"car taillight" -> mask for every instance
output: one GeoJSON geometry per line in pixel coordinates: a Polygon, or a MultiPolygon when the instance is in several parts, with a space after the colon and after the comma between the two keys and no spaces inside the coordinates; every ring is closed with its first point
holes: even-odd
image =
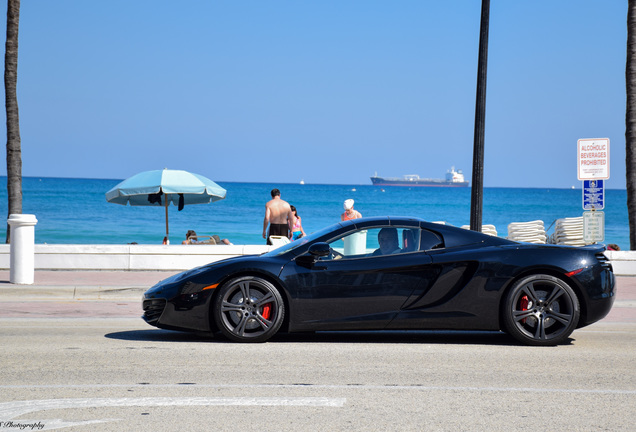
{"type": "Polygon", "coordinates": [[[566,273],[565,276],[570,277],[575,275],[583,271],[584,269],[585,268],[582,268],[566,273]]]}

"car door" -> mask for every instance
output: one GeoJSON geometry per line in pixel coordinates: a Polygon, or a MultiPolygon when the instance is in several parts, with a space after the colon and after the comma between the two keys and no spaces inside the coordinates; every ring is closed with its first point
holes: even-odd
{"type": "Polygon", "coordinates": [[[355,234],[366,236],[369,240],[361,244],[359,238],[354,240],[359,244],[353,245],[345,239],[338,239],[330,244],[335,249],[345,253],[342,256],[334,255],[316,261],[309,265],[303,260],[292,261],[284,267],[280,277],[286,285],[292,287],[293,298],[290,303],[290,326],[295,330],[328,330],[381,329],[386,327],[414,291],[424,289],[432,281],[428,269],[431,259],[426,253],[404,249],[385,255],[373,255],[378,245],[376,238],[379,227],[355,234]]]}

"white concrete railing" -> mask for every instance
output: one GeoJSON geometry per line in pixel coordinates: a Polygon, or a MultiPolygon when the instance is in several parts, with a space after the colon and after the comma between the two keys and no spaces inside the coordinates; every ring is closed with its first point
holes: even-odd
{"type": "Polygon", "coordinates": [[[636,276],[636,251],[605,251],[605,254],[610,260],[615,274],[619,276],[636,276]]]}
{"type": "MultiPolygon", "coordinates": [[[[245,255],[260,254],[271,250],[275,247],[263,245],[111,245],[85,245],[35,244],[35,270],[148,270],[177,271],[186,270],[201,265],[231,257],[245,255]]],[[[7,270],[10,266],[10,245],[0,245],[0,269],[7,270]]]]}
{"type": "MultiPolygon", "coordinates": [[[[257,245],[85,245],[35,244],[35,270],[142,270],[181,271],[230,257],[263,253],[273,249],[273,246],[257,245]]],[[[627,276],[636,276],[636,251],[605,251],[611,261],[616,275],[627,276]]],[[[0,270],[8,270],[10,265],[10,246],[3,243],[0,247],[0,270]]]]}

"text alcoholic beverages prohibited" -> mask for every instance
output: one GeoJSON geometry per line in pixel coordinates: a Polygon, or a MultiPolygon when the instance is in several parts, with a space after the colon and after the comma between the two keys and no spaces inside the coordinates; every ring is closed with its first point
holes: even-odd
{"type": "Polygon", "coordinates": [[[578,175],[578,180],[588,180],[609,179],[610,168],[609,163],[609,138],[599,138],[595,139],[579,139],[577,143],[578,175]]]}
{"type": "Polygon", "coordinates": [[[583,213],[583,238],[585,243],[589,243],[600,242],[604,240],[604,212],[600,211],[587,211],[583,213]]]}

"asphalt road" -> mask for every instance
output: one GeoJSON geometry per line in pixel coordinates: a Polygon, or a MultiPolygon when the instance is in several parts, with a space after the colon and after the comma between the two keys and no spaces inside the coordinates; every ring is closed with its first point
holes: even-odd
{"type": "Polygon", "coordinates": [[[504,334],[423,332],[319,334],[301,337],[282,336],[269,343],[242,345],[150,328],[136,318],[0,318],[0,337],[3,347],[0,357],[0,420],[8,431],[18,424],[38,424],[46,428],[60,426],[79,431],[234,430],[280,431],[321,430],[446,430],[451,431],[568,430],[633,430],[636,417],[636,329],[634,324],[602,323],[575,332],[571,344],[550,348],[520,347],[504,334]]]}
{"type": "Polygon", "coordinates": [[[0,291],[0,430],[139,431],[253,431],[416,430],[468,431],[634,431],[636,422],[636,324],[633,291],[625,290],[608,319],[573,333],[570,344],[546,348],[519,346],[505,334],[484,332],[426,332],[322,333],[298,336],[282,335],[265,344],[235,344],[200,336],[151,328],[140,319],[140,303],[129,299],[83,300],[61,298],[33,301],[0,291]]]}

